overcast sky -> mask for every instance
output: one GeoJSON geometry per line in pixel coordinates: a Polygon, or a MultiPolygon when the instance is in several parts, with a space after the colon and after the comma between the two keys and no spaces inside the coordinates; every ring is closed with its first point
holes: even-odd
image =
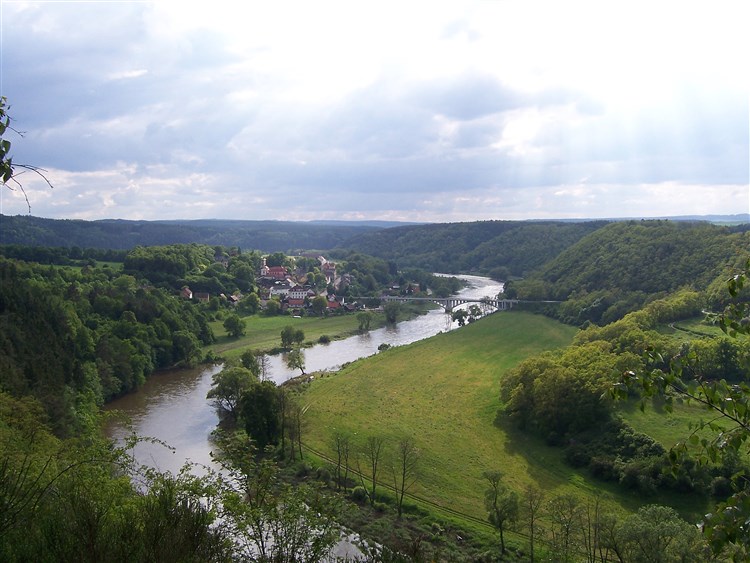
{"type": "MultiPolygon", "coordinates": [[[[9,100],[14,125],[25,137],[12,136],[14,161],[46,168],[53,191],[29,173],[21,177],[34,215],[55,218],[356,220],[451,221],[750,213],[749,13],[747,1],[601,1],[367,2],[287,1],[19,2],[2,0],[0,90],[9,100]]],[[[22,193],[3,188],[0,212],[8,215],[29,213],[22,193]]]]}

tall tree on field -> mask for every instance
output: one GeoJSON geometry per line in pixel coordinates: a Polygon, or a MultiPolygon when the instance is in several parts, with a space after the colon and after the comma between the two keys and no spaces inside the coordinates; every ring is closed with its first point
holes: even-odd
{"type": "Polygon", "coordinates": [[[501,555],[505,553],[504,532],[507,524],[515,522],[518,516],[518,498],[515,492],[511,491],[503,481],[503,474],[499,471],[488,471],[483,474],[489,485],[485,492],[485,507],[488,512],[488,521],[498,530],[500,537],[500,541],[501,555]]]}
{"type": "Polygon", "coordinates": [[[397,504],[398,518],[402,517],[403,503],[405,495],[417,480],[416,470],[419,458],[419,451],[416,447],[413,438],[407,437],[400,440],[397,447],[397,457],[396,462],[392,469],[394,481],[394,486],[397,496],[397,504]]]}

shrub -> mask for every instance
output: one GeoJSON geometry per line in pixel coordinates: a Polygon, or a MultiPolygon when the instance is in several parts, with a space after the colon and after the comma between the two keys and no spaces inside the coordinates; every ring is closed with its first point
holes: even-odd
{"type": "Polygon", "coordinates": [[[366,502],[368,498],[368,494],[364,487],[360,486],[357,486],[352,489],[351,493],[351,497],[355,502],[362,503],[366,502]]]}
{"type": "Polygon", "coordinates": [[[327,344],[331,342],[331,338],[327,335],[324,334],[319,337],[318,342],[322,344],[327,344]]]}

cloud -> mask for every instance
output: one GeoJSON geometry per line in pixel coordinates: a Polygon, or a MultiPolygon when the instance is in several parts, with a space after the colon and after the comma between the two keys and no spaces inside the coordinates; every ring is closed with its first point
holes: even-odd
{"type": "MultiPolygon", "coordinates": [[[[12,115],[25,137],[12,139],[15,159],[49,168],[55,191],[31,183],[32,212],[46,216],[92,218],[356,218],[419,220],[646,215],[671,205],[672,214],[749,211],[748,79],[742,57],[749,45],[737,15],[740,4],[721,2],[712,8],[666,2],[667,7],[635,2],[613,8],[594,2],[467,3],[283,4],[194,3],[159,0],[152,3],[7,3],[3,5],[2,90],[12,104],[12,115]],[[697,194],[719,198],[705,204],[697,194]]],[[[5,190],[3,213],[25,213],[25,202],[5,190]]]]}

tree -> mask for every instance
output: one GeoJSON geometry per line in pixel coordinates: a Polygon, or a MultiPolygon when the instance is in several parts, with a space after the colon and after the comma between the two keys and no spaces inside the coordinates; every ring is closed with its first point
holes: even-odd
{"type": "Polygon", "coordinates": [[[555,497],[548,502],[547,511],[551,523],[552,547],[555,552],[556,557],[555,561],[567,562],[572,561],[576,550],[575,539],[575,533],[579,524],[580,508],[579,502],[577,498],[568,494],[555,497]]]}
{"type": "Polygon", "coordinates": [[[392,468],[394,482],[394,486],[397,496],[397,504],[398,518],[402,517],[403,502],[405,494],[416,481],[416,470],[419,458],[419,452],[412,438],[408,437],[400,439],[397,448],[397,455],[396,464],[392,468]]]}
{"type": "Polygon", "coordinates": [[[255,314],[259,311],[260,307],[260,299],[256,293],[249,293],[239,303],[238,307],[241,311],[251,315],[255,314]]]}
{"type": "Polygon", "coordinates": [[[260,451],[264,451],[267,445],[277,445],[281,432],[280,404],[278,387],[271,381],[255,382],[241,394],[239,413],[247,433],[254,441],[260,451]]]}
{"type": "Polygon", "coordinates": [[[518,499],[517,494],[509,489],[506,484],[502,482],[503,474],[499,471],[488,471],[483,474],[489,485],[485,492],[485,507],[488,512],[488,521],[499,531],[500,539],[501,556],[505,553],[504,532],[506,525],[511,522],[515,522],[518,516],[518,499]]]}
{"type": "Polygon", "coordinates": [[[251,372],[256,378],[260,378],[261,372],[261,367],[258,359],[259,355],[255,352],[251,350],[245,350],[240,357],[240,361],[243,367],[251,372]]]}
{"type": "Polygon", "coordinates": [[[395,324],[398,320],[401,311],[401,307],[399,303],[395,301],[387,301],[383,308],[385,314],[386,320],[389,324],[395,324]]]}
{"type": "Polygon", "coordinates": [[[482,315],[482,309],[476,304],[472,304],[469,308],[469,313],[468,322],[473,322],[479,319],[482,315]]]}
{"type": "Polygon", "coordinates": [[[326,297],[322,295],[319,295],[312,299],[311,306],[312,309],[315,314],[321,316],[324,314],[327,309],[327,301],[326,297]]]}
{"type": "MultiPolygon", "coordinates": [[[[642,397],[641,408],[645,406],[645,399],[659,396],[666,411],[671,411],[675,398],[697,403],[716,416],[708,422],[699,422],[688,439],[675,445],[668,453],[674,466],[680,465],[685,458],[690,457],[690,447],[699,447],[698,463],[715,463],[726,452],[738,453],[745,448],[750,434],[750,386],[746,383],[729,384],[726,380],[708,380],[703,378],[694,354],[681,352],[670,358],[651,348],[647,353],[650,369],[644,372],[626,371],[611,390],[611,395],[618,399],[627,399],[633,391],[642,397]],[[698,433],[707,429],[715,434],[713,438],[700,437],[698,433]]],[[[750,491],[741,478],[735,482],[735,491],[726,502],[719,503],[713,513],[707,514],[702,527],[714,554],[730,549],[736,559],[747,559],[750,554],[750,531],[746,523],[750,520],[750,491]]],[[[721,315],[720,326],[731,338],[750,334],[750,300],[745,292],[746,286],[750,284],[750,258],[742,270],[727,281],[727,288],[732,300],[721,315]]]]}
{"type": "Polygon", "coordinates": [[[334,448],[336,452],[336,459],[335,476],[337,491],[343,487],[345,490],[348,479],[350,447],[350,440],[349,436],[338,430],[334,433],[333,442],[334,448]],[[343,476],[342,473],[342,466],[343,468],[343,476]]]}
{"type": "Polygon", "coordinates": [[[365,487],[364,480],[364,474],[358,466],[358,471],[362,480],[362,484],[367,492],[369,502],[371,506],[374,506],[375,500],[376,490],[379,472],[379,464],[384,442],[383,437],[371,436],[366,439],[361,454],[367,459],[370,481],[370,488],[365,487]]]}
{"type": "Polygon", "coordinates": [[[303,329],[297,329],[290,325],[287,325],[282,329],[280,334],[281,338],[281,344],[283,348],[290,348],[297,344],[301,344],[304,340],[305,337],[303,329]]]}
{"type": "Polygon", "coordinates": [[[320,489],[305,483],[293,486],[282,483],[277,466],[269,458],[259,458],[255,446],[244,432],[220,436],[218,461],[226,474],[226,481],[221,490],[221,507],[229,537],[234,538],[234,558],[249,561],[274,562],[308,562],[325,560],[340,535],[340,527],[336,522],[335,516],[339,512],[337,503],[320,489]]]}
{"type": "Polygon", "coordinates": [[[240,318],[237,314],[231,314],[224,321],[223,325],[228,334],[234,338],[238,338],[245,334],[245,324],[244,320],[240,318]]]}
{"type": "Polygon", "coordinates": [[[628,517],[619,530],[620,541],[630,560],[658,563],[673,561],[705,561],[705,554],[701,553],[699,546],[699,533],[696,527],[681,519],[675,510],[669,507],[654,505],[646,505],[628,517]]]}
{"type": "Polygon", "coordinates": [[[451,318],[453,321],[457,321],[459,326],[464,326],[467,318],[469,314],[465,309],[457,309],[451,313],[451,318]]]}
{"type": "Polygon", "coordinates": [[[286,358],[286,364],[289,369],[293,370],[300,369],[301,371],[301,375],[305,375],[305,360],[303,351],[297,346],[296,346],[287,353],[286,358]]]}
{"type": "Polygon", "coordinates": [[[362,311],[357,314],[357,319],[359,324],[357,329],[361,332],[365,332],[369,331],[372,319],[372,313],[368,311],[362,311]]]}
{"type": "Polygon", "coordinates": [[[528,485],[525,490],[521,498],[521,512],[525,520],[528,527],[529,539],[529,549],[530,563],[534,563],[534,550],[536,533],[539,525],[538,523],[539,515],[544,499],[544,493],[537,487],[533,485],[528,485]]]}
{"type": "Polygon", "coordinates": [[[216,407],[230,416],[234,422],[237,420],[238,408],[242,396],[258,382],[258,378],[248,369],[241,367],[228,367],[213,375],[212,380],[212,387],[207,394],[207,399],[213,400],[216,407]]]}
{"type": "Polygon", "coordinates": [[[280,302],[276,299],[272,298],[266,302],[265,313],[268,316],[274,316],[279,314],[281,310],[281,306],[280,302]]]}
{"type": "Polygon", "coordinates": [[[269,254],[266,258],[266,262],[267,266],[272,267],[286,266],[288,264],[289,260],[286,255],[282,252],[274,252],[276,253],[269,254]]]}

